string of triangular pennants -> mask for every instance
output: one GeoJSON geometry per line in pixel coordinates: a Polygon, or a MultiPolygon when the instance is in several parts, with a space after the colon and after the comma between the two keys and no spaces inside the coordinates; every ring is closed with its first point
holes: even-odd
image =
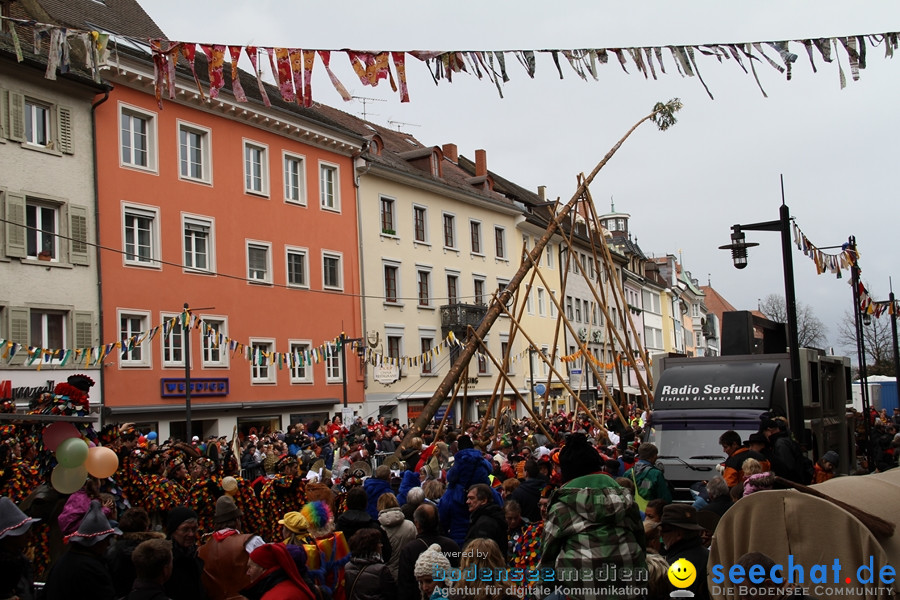
{"type": "MultiPolygon", "coordinates": [[[[559,357],[559,360],[564,363],[574,362],[581,358],[586,357],[594,365],[603,370],[610,371],[614,369],[620,364],[631,364],[631,361],[625,360],[618,355],[614,357],[614,362],[602,362],[594,356],[590,350],[584,351],[578,348],[574,353],[564,356],[559,357]]],[[[643,365],[643,359],[639,357],[635,357],[635,363],[639,365],[643,365]]]]}
{"type": "MultiPolygon", "coordinates": [[[[175,327],[191,330],[199,330],[209,343],[209,347],[228,350],[232,356],[241,356],[255,366],[276,366],[280,369],[307,366],[320,363],[341,351],[342,337],[338,336],[315,347],[287,352],[274,351],[268,352],[233,339],[219,332],[215,325],[188,311],[164,320],[161,324],[118,341],[92,347],[68,349],[57,349],[28,346],[10,340],[0,339],[0,358],[8,364],[24,350],[26,355],[24,366],[34,366],[39,370],[44,366],[62,367],[71,366],[97,366],[113,353],[120,353],[124,356],[143,344],[150,342],[161,333],[164,340],[168,340],[175,327]]],[[[463,346],[462,342],[451,331],[439,345],[418,355],[393,357],[366,347],[362,355],[365,361],[374,365],[417,366],[438,358],[444,347],[463,346]]],[[[522,359],[526,351],[510,357],[515,363],[522,359]]],[[[353,351],[358,351],[360,343],[352,340],[349,347],[353,351]]],[[[487,358],[483,353],[475,353],[479,358],[487,358]]]]}
{"type": "MultiPolygon", "coordinates": [[[[270,100],[261,76],[260,64],[266,61],[283,101],[312,106],[312,74],[317,63],[321,63],[334,88],[346,102],[353,98],[331,68],[332,54],[344,54],[362,85],[375,87],[385,79],[403,103],[410,101],[405,60],[409,57],[425,63],[435,83],[444,80],[451,82],[454,75],[464,73],[492,81],[502,99],[502,85],[510,80],[507,60],[520,63],[530,78],[536,77],[538,55],[550,55],[560,79],[564,78],[563,64],[567,63],[577,76],[584,80],[599,80],[599,67],[618,63],[626,74],[632,69],[647,78],[667,74],[665,56],[682,77],[697,77],[711,99],[712,94],[700,74],[697,55],[715,58],[720,63],[732,61],[747,74],[752,74],[765,97],[755,66],[767,64],[790,79],[798,55],[791,51],[791,43],[803,46],[813,71],[817,72],[815,54],[827,63],[836,62],[841,89],[846,88],[846,75],[840,55],[843,54],[852,79],[857,81],[867,62],[867,48],[884,44],[886,58],[892,58],[900,37],[898,31],[823,38],[673,46],[522,50],[398,50],[364,51],[345,49],[312,49],[230,45],[125,37],[120,39],[148,46],[154,60],[156,96],[159,103],[165,90],[174,99],[175,66],[178,59],[184,59],[189,65],[202,97],[206,97],[195,67],[197,48],[207,56],[210,100],[217,98],[226,81],[225,62],[229,58],[232,90],[236,101],[244,102],[248,100],[240,82],[238,64],[243,52],[252,65],[263,102],[269,107],[270,100]]],[[[65,72],[69,67],[71,44],[81,44],[87,49],[84,66],[99,80],[98,67],[106,63],[111,36],[94,31],[85,31],[27,20],[2,17],[9,21],[34,28],[35,54],[42,54],[42,39],[48,38],[48,57],[47,78],[55,79],[56,71],[65,72]]],[[[9,27],[18,59],[22,60],[21,46],[14,27],[9,27]]],[[[119,36],[112,36],[112,43],[117,45],[119,36]]]]}
{"type": "Polygon", "coordinates": [[[878,318],[884,315],[900,315],[900,301],[896,300],[892,301],[876,301],[871,298],[864,284],[861,281],[857,283],[858,287],[859,307],[860,311],[878,318]]]}
{"type": "Polygon", "coordinates": [[[793,236],[795,245],[811,260],[815,263],[817,274],[828,272],[833,273],[839,279],[843,277],[843,270],[849,270],[859,260],[859,251],[851,247],[849,243],[843,243],[841,252],[837,254],[825,253],[812,243],[794,222],[793,226],[793,236]]]}

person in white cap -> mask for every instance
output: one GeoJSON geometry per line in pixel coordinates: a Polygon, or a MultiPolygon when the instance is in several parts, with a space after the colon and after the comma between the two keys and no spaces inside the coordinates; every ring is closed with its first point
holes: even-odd
{"type": "Polygon", "coordinates": [[[30,517],[23,513],[10,498],[0,495],[0,598],[17,597],[21,600],[31,600],[33,596],[33,569],[31,564],[24,555],[24,551],[29,541],[31,525],[41,519],[30,517]]]}
{"type": "Polygon", "coordinates": [[[423,600],[428,600],[432,598],[444,598],[440,591],[436,591],[439,587],[444,588],[448,586],[449,572],[451,568],[450,562],[442,552],[441,546],[435,543],[431,545],[418,556],[415,565],[414,572],[423,600]]]}

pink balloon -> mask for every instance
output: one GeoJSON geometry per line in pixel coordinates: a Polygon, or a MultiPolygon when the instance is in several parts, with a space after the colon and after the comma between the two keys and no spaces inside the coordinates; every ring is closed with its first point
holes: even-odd
{"type": "Polygon", "coordinates": [[[89,448],[97,447],[96,446],[96,445],[93,441],[86,439],[86,442],[89,448]]]}
{"type": "Polygon", "coordinates": [[[58,447],[64,440],[76,437],[82,437],[77,429],[72,423],[64,422],[57,422],[49,425],[44,428],[42,436],[44,445],[46,449],[52,452],[56,451],[58,447]]]}

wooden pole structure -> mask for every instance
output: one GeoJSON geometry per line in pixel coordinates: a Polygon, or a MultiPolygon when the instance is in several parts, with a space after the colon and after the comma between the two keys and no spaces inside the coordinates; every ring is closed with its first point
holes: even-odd
{"type": "MultiPolygon", "coordinates": [[[[509,358],[509,351],[513,346],[516,334],[519,328],[519,323],[527,305],[527,301],[520,304],[519,309],[519,319],[513,319],[510,324],[509,333],[507,339],[507,352],[503,359],[503,372],[508,372],[509,358]]],[[[486,412],[487,417],[491,414],[492,407],[496,397],[498,389],[500,389],[500,399],[497,410],[497,415],[496,420],[499,421],[499,417],[502,411],[503,398],[505,394],[505,381],[499,377],[495,383],[493,394],[486,412]]],[[[525,287],[526,291],[526,299],[530,293],[534,277],[534,272],[532,272],[531,278],[525,287]]],[[[479,432],[479,436],[482,435],[489,419],[485,418],[482,422],[479,432]]],[[[522,262],[526,261],[527,253],[523,246],[523,258],[522,262]]],[[[514,305],[518,304],[518,289],[515,295],[516,299],[514,305]]],[[[495,426],[495,436],[498,428],[495,426]]]]}
{"type": "MultiPolygon", "coordinates": [[[[605,428],[593,415],[580,399],[580,397],[563,378],[561,374],[551,365],[548,365],[552,372],[558,376],[562,384],[572,397],[575,398],[576,403],[584,410],[598,428],[605,430],[605,428]]],[[[522,334],[530,344],[534,345],[534,342],[527,333],[523,330],[522,334]]],[[[502,308],[510,318],[513,318],[504,307],[502,308]]],[[[621,413],[619,418],[623,418],[621,413]]]]}
{"type": "MultiPolygon", "coordinates": [[[[556,360],[560,334],[561,330],[561,323],[562,311],[557,310],[557,322],[554,331],[554,336],[550,360],[552,365],[556,360]]],[[[564,297],[568,278],[568,263],[564,269],[561,257],[557,263],[561,273],[560,284],[560,297],[564,297]]],[[[549,401],[551,376],[548,376],[547,391],[542,404],[542,414],[546,414],[549,401]]],[[[534,265],[536,273],[549,291],[552,289],[544,279],[536,265],[534,265]]],[[[554,300],[554,295],[549,293],[551,303],[558,305],[554,300]]],[[[557,218],[553,214],[550,220],[553,221],[557,218]]],[[[565,355],[565,349],[562,354],[565,355]]]]}
{"type": "MultiPolygon", "coordinates": [[[[551,300],[557,308],[561,318],[561,322],[568,327],[574,339],[577,339],[577,335],[573,327],[563,313],[563,307],[555,298],[551,297],[551,300]]],[[[604,393],[611,396],[604,377],[601,377],[595,365],[590,361],[587,362],[591,365],[591,369],[601,386],[604,393]]],[[[587,348],[585,342],[579,342],[582,352],[587,352],[587,348]]],[[[545,285],[547,284],[539,270],[537,272],[538,276],[545,285]]],[[[623,423],[623,425],[627,425],[627,421],[619,412],[619,416],[623,423]]],[[[580,264],[577,260],[575,264],[580,264]]]]}
{"type": "MultiPolygon", "coordinates": [[[[615,283],[611,288],[617,305],[622,312],[634,336],[637,348],[646,366],[650,363],[645,347],[640,343],[640,339],[630,311],[624,300],[624,289],[622,283],[614,277],[615,283]]],[[[634,369],[639,385],[646,396],[642,396],[652,402],[652,378],[648,369],[647,374],[647,382],[641,376],[633,357],[630,340],[626,331],[625,346],[629,360],[634,369]]],[[[588,209],[593,219],[596,231],[600,232],[600,246],[608,266],[612,265],[612,259],[610,250],[605,238],[602,234],[602,230],[589,190],[586,190],[586,194],[588,209]]],[[[645,400],[644,407],[649,408],[648,404],[645,400]]]]}
{"type": "Polygon", "coordinates": [[[488,332],[505,307],[506,302],[521,283],[536,258],[540,256],[545,246],[558,229],[559,218],[564,218],[583,194],[585,189],[639,126],[645,122],[652,120],[663,131],[675,123],[674,113],[681,109],[682,104],[679,99],[674,99],[665,104],[657,103],[651,113],[645,116],[632,126],[621,139],[617,141],[579,186],[568,203],[561,208],[558,218],[551,222],[542,237],[538,239],[530,254],[530,261],[522,263],[505,290],[495,298],[475,332],[477,336],[467,341],[459,356],[433,394],[395,452],[395,456],[404,450],[412,438],[420,435],[460,376],[473,355],[478,344],[477,340],[483,338],[488,332]]]}
{"type": "MultiPolygon", "coordinates": [[[[510,381],[513,390],[517,397],[526,407],[529,413],[535,419],[537,427],[541,430],[548,439],[556,441],[556,438],[548,432],[540,421],[536,416],[530,407],[528,407],[521,395],[515,388],[510,381]]],[[[498,362],[488,350],[482,340],[478,339],[480,346],[484,349],[485,353],[491,360],[495,367],[499,369],[500,365],[498,362]]],[[[503,378],[509,379],[507,374],[501,370],[501,374],[503,378]]]]}

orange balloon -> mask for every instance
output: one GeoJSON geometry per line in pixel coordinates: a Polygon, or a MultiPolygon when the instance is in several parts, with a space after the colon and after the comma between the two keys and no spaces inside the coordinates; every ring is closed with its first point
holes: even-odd
{"type": "Polygon", "coordinates": [[[119,458],[111,448],[100,446],[89,448],[87,460],[83,463],[89,474],[100,479],[103,479],[112,476],[117,470],[119,466],[119,458]]]}

